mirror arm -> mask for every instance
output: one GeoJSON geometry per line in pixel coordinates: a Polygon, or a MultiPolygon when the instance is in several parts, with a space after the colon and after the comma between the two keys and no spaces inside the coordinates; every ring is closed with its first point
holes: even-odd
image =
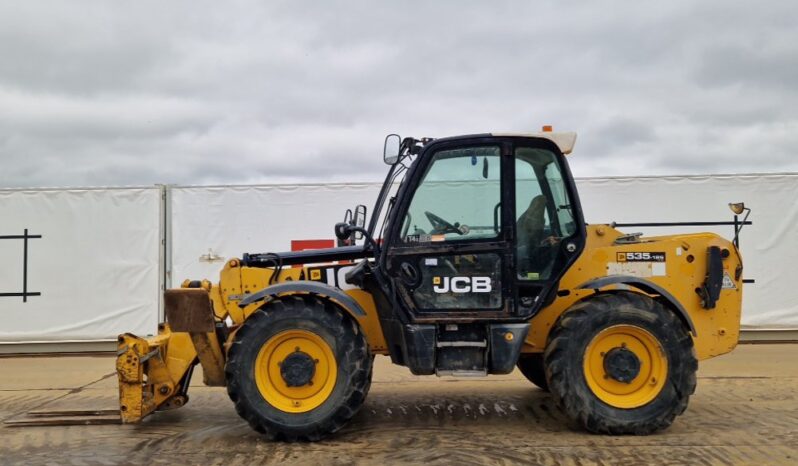
{"type": "Polygon", "coordinates": [[[376,241],[369,233],[365,228],[357,226],[351,228],[351,232],[358,232],[362,234],[365,239],[367,244],[371,243],[376,256],[378,256],[380,249],[378,244],[376,241]]]}
{"type": "Polygon", "coordinates": [[[741,221],[739,221],[739,215],[735,214],[734,217],[734,228],[735,234],[733,239],[733,243],[739,250],[739,235],[743,227],[746,223],[751,211],[751,208],[744,208],[745,215],[741,221]]]}
{"type": "Polygon", "coordinates": [[[380,248],[378,244],[365,228],[357,226],[351,225],[345,222],[340,222],[335,225],[335,234],[338,239],[343,240],[349,238],[354,233],[361,233],[365,239],[367,245],[371,245],[375,251],[375,256],[379,255],[380,248]]]}

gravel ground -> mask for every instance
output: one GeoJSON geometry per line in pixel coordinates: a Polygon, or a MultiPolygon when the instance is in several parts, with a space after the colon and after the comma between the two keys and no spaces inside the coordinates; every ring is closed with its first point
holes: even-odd
{"type": "MultiPolygon", "coordinates": [[[[364,408],[344,430],[324,442],[287,444],[264,441],[236,415],[224,389],[203,387],[198,373],[186,408],[156,414],[137,425],[34,427],[0,427],[0,464],[217,464],[222,465],[287,464],[499,464],[798,464],[798,345],[770,344],[766,345],[741,345],[731,354],[701,363],[698,388],[687,411],[667,431],[647,437],[615,437],[591,435],[568,425],[549,396],[526,381],[520,373],[477,379],[414,377],[404,368],[392,366],[386,357],[377,357],[373,386],[364,408]]],[[[113,357],[60,357],[0,358],[0,420],[14,419],[31,410],[76,409],[116,409],[116,383],[113,357]]]]}

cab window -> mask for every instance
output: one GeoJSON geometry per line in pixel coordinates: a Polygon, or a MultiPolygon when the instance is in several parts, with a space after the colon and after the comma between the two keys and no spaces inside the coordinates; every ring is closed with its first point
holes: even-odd
{"type": "Polygon", "coordinates": [[[403,220],[400,241],[407,243],[437,241],[452,241],[494,238],[500,233],[500,150],[498,146],[481,146],[438,151],[434,156],[415,192],[409,208],[403,220]]]}
{"type": "Polygon", "coordinates": [[[577,231],[571,205],[556,156],[550,150],[534,148],[517,148],[515,153],[516,231],[517,276],[521,279],[530,280],[544,280],[550,277],[562,239],[571,236],[577,231]]]}

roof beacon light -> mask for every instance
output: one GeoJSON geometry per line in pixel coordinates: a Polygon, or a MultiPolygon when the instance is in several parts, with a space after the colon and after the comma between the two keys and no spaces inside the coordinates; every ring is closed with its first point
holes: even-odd
{"type": "Polygon", "coordinates": [[[738,215],[742,214],[745,208],[745,206],[744,202],[741,202],[737,203],[729,203],[729,207],[732,212],[736,215],[738,215]]]}

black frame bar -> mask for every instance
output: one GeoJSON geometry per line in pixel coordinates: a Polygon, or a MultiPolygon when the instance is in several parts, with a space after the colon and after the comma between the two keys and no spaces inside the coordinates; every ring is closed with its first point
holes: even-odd
{"type": "Polygon", "coordinates": [[[612,222],[610,226],[617,227],[657,227],[680,226],[717,226],[719,225],[724,226],[751,225],[752,221],[706,221],[702,222],[660,222],[638,223],[620,223],[612,222]]]}
{"type": "Polygon", "coordinates": [[[29,292],[27,288],[28,256],[28,239],[38,239],[42,238],[42,235],[30,235],[27,228],[26,228],[23,235],[0,235],[0,240],[7,239],[23,239],[23,288],[22,292],[0,293],[0,297],[23,297],[23,302],[27,302],[27,297],[32,296],[41,296],[41,292],[29,292]]]}
{"type": "MultiPolygon", "coordinates": [[[[659,222],[637,223],[620,223],[612,222],[611,225],[613,228],[618,227],[658,227],[681,226],[733,226],[735,231],[735,236],[733,240],[735,247],[739,248],[739,233],[743,225],[751,225],[752,221],[744,220],[739,220],[738,215],[734,215],[734,221],[715,221],[693,222],[659,222]]],[[[743,279],[743,283],[750,284],[754,284],[756,279],[743,279]]]]}
{"type": "Polygon", "coordinates": [[[739,234],[743,225],[751,225],[752,221],[747,220],[750,209],[746,209],[748,212],[741,222],[738,215],[734,215],[733,221],[715,221],[693,222],[659,222],[637,223],[620,223],[612,222],[611,225],[613,228],[618,227],[658,227],[681,226],[734,226],[734,233],[733,244],[739,249],[739,234]]]}

